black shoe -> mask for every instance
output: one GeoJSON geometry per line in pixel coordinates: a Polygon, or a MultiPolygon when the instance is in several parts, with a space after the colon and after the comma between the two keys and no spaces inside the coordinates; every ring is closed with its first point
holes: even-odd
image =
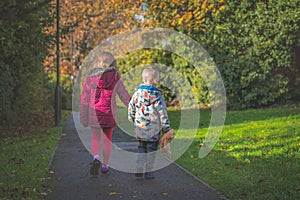
{"type": "Polygon", "coordinates": [[[101,162],[99,160],[95,159],[92,164],[91,168],[90,169],[90,175],[98,175],[99,173],[99,169],[101,165],[101,162]]]}
{"type": "Polygon", "coordinates": [[[151,172],[146,172],[145,175],[145,179],[155,179],[155,177],[153,173],[151,172]]]}
{"type": "Polygon", "coordinates": [[[135,176],[138,177],[143,177],[144,173],[144,169],[142,168],[137,168],[136,171],[135,176]]]}

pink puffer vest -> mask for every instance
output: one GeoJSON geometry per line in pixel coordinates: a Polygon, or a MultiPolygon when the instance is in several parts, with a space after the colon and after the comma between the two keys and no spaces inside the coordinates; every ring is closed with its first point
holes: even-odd
{"type": "Polygon", "coordinates": [[[96,68],[91,70],[88,74],[86,79],[84,83],[81,97],[80,114],[80,120],[83,126],[100,127],[116,127],[116,94],[118,94],[123,103],[127,106],[131,98],[126,89],[119,75],[115,69],[108,69],[96,68]]]}

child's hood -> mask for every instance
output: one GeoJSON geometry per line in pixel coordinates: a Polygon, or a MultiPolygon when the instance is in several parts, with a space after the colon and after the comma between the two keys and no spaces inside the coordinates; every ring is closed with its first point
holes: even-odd
{"type": "Polygon", "coordinates": [[[149,106],[150,105],[154,102],[161,100],[162,94],[162,92],[155,87],[153,86],[144,85],[140,85],[136,90],[138,95],[138,104],[143,105],[149,106]]]}
{"type": "Polygon", "coordinates": [[[97,86],[100,88],[104,89],[112,87],[115,85],[119,78],[119,77],[115,69],[115,68],[95,68],[91,70],[90,70],[87,75],[87,79],[88,83],[92,88],[96,88],[97,86]]]}

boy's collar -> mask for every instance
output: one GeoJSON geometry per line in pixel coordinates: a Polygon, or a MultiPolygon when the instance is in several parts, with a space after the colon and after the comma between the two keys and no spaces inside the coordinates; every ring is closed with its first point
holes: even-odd
{"type": "Polygon", "coordinates": [[[140,89],[145,89],[155,91],[160,91],[155,87],[157,86],[151,85],[142,84],[137,88],[140,89]]]}

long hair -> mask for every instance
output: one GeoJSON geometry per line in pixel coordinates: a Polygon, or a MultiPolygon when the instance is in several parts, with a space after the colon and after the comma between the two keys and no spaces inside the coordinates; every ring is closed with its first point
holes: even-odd
{"type": "Polygon", "coordinates": [[[104,68],[102,69],[111,68],[117,68],[117,63],[115,58],[111,53],[104,51],[101,52],[96,54],[94,58],[93,59],[92,64],[92,68],[104,68]]]}

